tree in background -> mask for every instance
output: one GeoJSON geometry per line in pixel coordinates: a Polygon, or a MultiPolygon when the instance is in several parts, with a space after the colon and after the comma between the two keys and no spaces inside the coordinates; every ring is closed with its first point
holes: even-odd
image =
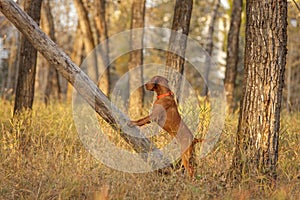
{"type": "Polygon", "coordinates": [[[169,40],[169,46],[166,58],[166,67],[167,67],[166,71],[168,78],[170,86],[176,89],[174,91],[177,97],[177,101],[180,97],[180,88],[181,82],[180,77],[175,76],[175,74],[169,72],[168,68],[175,70],[180,74],[183,74],[185,61],[184,57],[185,57],[186,44],[190,26],[191,15],[193,7],[193,0],[176,0],[173,18],[172,28],[172,32],[169,40]]]}
{"type": "MultiPolygon", "coordinates": [[[[33,102],[34,98],[34,94],[35,78],[36,70],[37,52],[35,49],[25,37],[22,37],[21,42],[20,49],[19,64],[18,62],[19,67],[17,84],[16,93],[15,99],[14,114],[16,114],[24,109],[32,109],[33,102]]],[[[33,18],[35,22],[39,23],[40,19],[41,6],[42,2],[41,0],[25,0],[24,5],[24,10],[33,18]]]]}
{"type": "Polygon", "coordinates": [[[98,39],[97,43],[104,42],[105,42],[105,49],[100,49],[101,53],[101,57],[103,65],[100,69],[100,75],[103,75],[102,76],[98,78],[98,87],[102,90],[104,94],[108,95],[110,91],[110,72],[109,67],[105,68],[103,67],[108,65],[110,63],[109,54],[109,45],[106,41],[108,38],[108,29],[106,15],[106,1],[104,0],[94,0],[95,9],[94,18],[96,29],[96,34],[98,39]]]}
{"type": "MultiPolygon", "coordinates": [[[[129,89],[130,93],[129,100],[129,113],[136,113],[141,112],[143,105],[144,94],[143,83],[143,66],[142,68],[143,60],[143,48],[130,52],[130,56],[128,65],[128,69],[135,71],[130,74],[129,81],[129,89]],[[139,67],[138,70],[134,68],[139,67]],[[137,86],[141,86],[137,88],[137,86]],[[136,91],[133,90],[136,89],[136,91]]],[[[134,0],[132,4],[132,12],[131,25],[131,29],[140,28],[144,28],[145,18],[145,6],[146,0],[134,0]]],[[[134,50],[136,47],[143,47],[143,40],[144,36],[143,31],[138,31],[139,35],[136,31],[131,31],[130,40],[130,44],[134,50]]]]}
{"type": "Polygon", "coordinates": [[[9,26],[9,22],[4,20],[2,21],[1,19],[1,29],[0,34],[4,36],[3,44],[4,48],[9,49],[9,53],[7,61],[5,66],[5,62],[2,62],[2,70],[2,74],[1,78],[2,78],[1,90],[1,94],[0,96],[5,99],[10,100],[12,99],[13,94],[15,94],[15,91],[17,79],[17,74],[18,56],[18,51],[20,44],[19,38],[19,34],[16,30],[9,26]]]}
{"type": "MultiPolygon", "coordinates": [[[[75,40],[74,41],[72,49],[71,58],[76,65],[80,66],[83,60],[84,50],[84,41],[80,39],[76,39],[76,38],[80,38],[82,34],[81,27],[80,29],[80,24],[78,24],[74,36],[73,36],[75,40]]],[[[69,82],[68,84],[67,93],[67,101],[70,102],[71,102],[72,98],[72,86],[69,82]]]]}
{"type": "Polygon", "coordinates": [[[290,2],[288,4],[288,24],[289,22],[288,31],[288,52],[287,59],[285,93],[285,98],[286,108],[288,112],[299,111],[300,109],[300,92],[299,94],[300,88],[300,34],[299,36],[300,28],[300,7],[296,1],[290,2]]]}
{"type": "MultiPolygon", "coordinates": [[[[61,94],[62,92],[59,79],[59,74],[57,70],[53,67],[52,66],[48,66],[48,71],[47,80],[44,99],[45,104],[48,104],[50,100],[50,95],[56,93],[57,99],[61,99],[61,94]]],[[[53,16],[51,12],[51,8],[49,0],[44,0],[42,6],[42,18],[41,23],[44,30],[47,35],[55,42],[56,42],[55,33],[55,28],[54,23],[53,16]]]]}
{"type": "MultiPolygon", "coordinates": [[[[95,53],[93,51],[95,47],[95,41],[93,35],[92,27],[88,16],[88,12],[82,0],[74,0],[74,5],[76,9],[78,16],[78,22],[80,25],[81,30],[83,35],[84,45],[87,57],[88,56],[90,56],[86,67],[88,68],[86,69],[88,74],[94,82],[96,82],[98,78],[99,73],[98,68],[97,59],[95,53]]],[[[82,39],[80,38],[75,38],[75,40],[82,39]]]]}
{"type": "Polygon", "coordinates": [[[238,61],[239,57],[238,58],[239,52],[239,36],[241,21],[242,8],[243,4],[243,0],[233,0],[232,7],[231,20],[227,43],[227,50],[226,67],[224,84],[226,92],[226,97],[228,109],[228,112],[232,112],[234,108],[234,101],[233,97],[234,97],[235,82],[236,78],[238,61]]]}
{"type": "MultiPolygon", "coordinates": [[[[216,0],[211,15],[209,23],[209,25],[206,40],[205,49],[209,56],[209,57],[213,56],[212,55],[214,44],[214,38],[213,40],[215,23],[216,22],[218,11],[220,4],[220,0],[216,0]]],[[[202,96],[207,96],[208,94],[208,85],[207,87],[209,75],[211,67],[211,63],[212,64],[210,59],[211,58],[206,57],[204,75],[203,73],[203,77],[206,82],[204,85],[202,92],[202,96]]]]}
{"type": "Polygon", "coordinates": [[[238,180],[245,179],[249,177],[264,177],[268,180],[276,180],[276,169],[278,157],[278,145],[280,122],[280,114],[282,94],[282,90],[284,83],[284,71],[286,62],[287,44],[287,0],[270,1],[264,0],[252,0],[246,2],[246,35],[245,58],[245,69],[244,76],[243,97],[241,103],[236,142],[236,147],[233,160],[234,174],[238,180]]]}

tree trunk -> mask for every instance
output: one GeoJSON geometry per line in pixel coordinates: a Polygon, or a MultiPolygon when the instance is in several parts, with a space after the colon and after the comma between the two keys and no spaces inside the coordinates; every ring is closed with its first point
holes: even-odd
{"type": "Polygon", "coordinates": [[[215,3],[212,13],[210,18],[208,31],[206,41],[205,49],[208,54],[208,56],[206,56],[205,67],[204,73],[203,76],[205,84],[203,88],[202,95],[203,96],[207,96],[208,94],[208,87],[209,79],[208,81],[211,65],[212,65],[211,60],[213,49],[213,42],[214,28],[217,17],[218,11],[220,4],[220,0],[216,0],[215,3]]]}
{"type": "MultiPolygon", "coordinates": [[[[81,27],[80,29],[80,24],[78,24],[77,27],[73,41],[74,41],[73,45],[71,58],[75,64],[79,66],[82,63],[84,50],[84,42],[80,38],[82,34],[81,27]]],[[[72,86],[69,82],[68,84],[67,93],[67,102],[71,102],[72,98],[72,86]]]]}
{"type": "Polygon", "coordinates": [[[105,94],[108,96],[110,91],[110,71],[108,65],[110,63],[109,54],[109,45],[106,41],[108,38],[108,31],[106,19],[106,1],[104,0],[94,0],[95,10],[95,16],[94,18],[99,39],[99,42],[105,42],[105,48],[101,50],[101,55],[103,66],[100,70],[100,77],[98,77],[98,86],[103,92],[105,94]]]}
{"type": "Polygon", "coordinates": [[[99,73],[98,68],[97,59],[94,51],[95,45],[92,30],[89,20],[88,15],[88,13],[84,5],[82,0],[74,0],[74,4],[78,15],[80,27],[82,31],[86,54],[88,57],[89,55],[87,69],[82,69],[86,71],[93,81],[96,82],[98,78],[99,73]]]}
{"type": "Polygon", "coordinates": [[[300,30],[300,26],[299,24],[300,20],[300,16],[299,14],[300,10],[295,0],[294,3],[290,3],[288,6],[288,22],[290,22],[288,29],[288,47],[287,64],[286,71],[287,69],[286,78],[286,84],[284,89],[286,90],[286,108],[288,112],[299,111],[300,109],[300,67],[300,36],[299,34],[300,30]]]}
{"type": "MultiPolygon", "coordinates": [[[[108,99],[88,76],[77,66],[70,59],[62,50],[58,48],[56,44],[43,33],[38,26],[27,14],[22,11],[14,1],[10,0],[0,0],[0,10],[17,28],[21,32],[22,32],[33,45],[51,64],[55,66],[58,71],[77,89],[77,91],[87,102],[113,129],[117,130],[121,137],[123,137],[125,141],[131,145],[135,151],[141,153],[142,158],[153,168],[155,168],[163,163],[167,165],[170,163],[168,159],[164,157],[160,150],[155,147],[136,127],[130,128],[126,125],[126,132],[121,131],[121,126],[118,122],[114,117],[111,107],[117,108],[108,99]]],[[[114,110],[114,112],[118,112],[124,122],[123,127],[130,119],[118,110],[114,110]]]]}
{"type": "MultiPolygon", "coordinates": [[[[59,76],[58,72],[54,67],[50,66],[48,66],[49,70],[48,71],[47,81],[45,91],[45,95],[44,100],[45,104],[48,104],[50,100],[50,95],[54,93],[56,93],[58,100],[59,99],[61,99],[61,88],[59,80],[59,76]],[[56,88],[56,92],[55,91],[56,88]]],[[[54,42],[56,41],[55,34],[55,30],[54,23],[49,0],[44,0],[42,8],[43,12],[42,11],[43,15],[42,17],[44,22],[44,26],[45,32],[54,42]]]]}
{"type": "MultiPolygon", "coordinates": [[[[8,88],[8,74],[9,68],[7,60],[3,60],[8,58],[4,58],[4,56],[2,54],[3,50],[6,51],[4,48],[4,40],[1,36],[0,38],[0,98],[5,99],[7,98],[5,94],[8,88]]],[[[15,41],[14,39],[13,41],[15,41]]],[[[15,43],[14,45],[16,45],[15,43]]]]}
{"type": "MultiPolygon", "coordinates": [[[[32,109],[33,102],[34,98],[34,89],[36,69],[37,51],[28,40],[24,37],[22,37],[21,40],[20,50],[18,78],[16,92],[14,111],[14,114],[20,112],[24,109],[32,109]]],[[[40,19],[40,15],[42,0],[26,0],[24,5],[24,9],[27,14],[32,17],[35,22],[39,23],[40,19]]]]}
{"type": "Polygon", "coordinates": [[[241,0],[234,0],[232,4],[232,8],[231,21],[230,27],[228,35],[227,46],[227,50],[226,67],[224,84],[226,92],[227,107],[228,113],[232,113],[234,109],[234,93],[237,70],[239,50],[239,36],[241,20],[242,7],[243,1],[241,0]]]}
{"type": "Polygon", "coordinates": [[[192,14],[193,2],[192,0],[176,0],[172,26],[172,31],[169,41],[169,46],[166,58],[166,68],[167,66],[166,73],[168,79],[170,87],[174,88],[173,90],[176,94],[178,101],[180,97],[181,79],[180,75],[182,75],[184,70],[185,59],[185,53],[186,47],[187,37],[189,33],[191,14],[192,14]],[[172,69],[178,72],[178,74],[171,73],[172,69]]]}
{"type": "Polygon", "coordinates": [[[10,51],[8,63],[8,69],[7,82],[5,94],[6,99],[11,99],[12,97],[15,92],[17,80],[18,69],[19,51],[20,43],[19,38],[21,37],[18,32],[18,34],[16,37],[12,37],[12,40],[10,46],[11,46],[10,51]]]}
{"type": "MultiPolygon", "coordinates": [[[[129,104],[129,113],[134,114],[140,114],[143,107],[144,97],[143,79],[143,42],[144,36],[143,31],[139,31],[138,34],[132,31],[130,36],[131,38],[130,44],[133,50],[134,49],[138,47],[142,47],[141,49],[134,50],[135,51],[130,52],[130,56],[129,60],[128,69],[133,71],[130,73],[129,82],[130,93],[129,104]],[[134,68],[139,67],[138,70],[134,68]]],[[[144,28],[145,10],[145,0],[134,0],[132,4],[132,12],[131,25],[131,29],[140,28],[144,28]]]]}
{"type": "Polygon", "coordinates": [[[282,94],[282,90],[284,82],[284,71],[286,62],[287,44],[287,0],[270,1],[264,0],[248,0],[246,4],[246,13],[247,17],[246,28],[245,65],[243,95],[241,103],[235,153],[233,161],[234,173],[239,178],[247,178],[251,176],[265,175],[266,178],[276,180],[276,169],[278,157],[278,145],[280,122],[280,114],[282,94]]]}

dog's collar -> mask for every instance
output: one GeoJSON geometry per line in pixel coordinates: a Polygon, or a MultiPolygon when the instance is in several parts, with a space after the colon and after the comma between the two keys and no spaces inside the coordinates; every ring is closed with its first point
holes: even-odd
{"type": "Polygon", "coordinates": [[[167,96],[173,96],[174,95],[173,92],[169,91],[168,93],[162,94],[157,96],[157,99],[159,99],[163,98],[167,96]]]}

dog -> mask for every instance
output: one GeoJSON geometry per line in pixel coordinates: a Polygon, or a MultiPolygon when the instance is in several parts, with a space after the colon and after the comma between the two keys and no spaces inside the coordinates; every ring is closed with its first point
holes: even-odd
{"type": "Polygon", "coordinates": [[[138,126],[142,126],[151,122],[155,122],[166,131],[173,137],[175,137],[181,148],[182,158],[182,163],[185,169],[190,177],[194,177],[194,169],[192,163],[191,164],[193,153],[194,145],[199,142],[203,142],[203,139],[195,139],[192,133],[182,119],[178,111],[177,105],[174,96],[173,92],[169,89],[168,80],[161,76],[154,76],[150,81],[145,84],[146,90],[153,91],[157,92],[157,98],[154,103],[152,111],[150,115],[138,120],[128,122],[129,127],[138,126]]]}

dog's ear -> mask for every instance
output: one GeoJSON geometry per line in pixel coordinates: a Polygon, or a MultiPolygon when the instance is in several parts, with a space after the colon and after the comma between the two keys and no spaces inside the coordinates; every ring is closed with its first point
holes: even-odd
{"type": "Polygon", "coordinates": [[[168,79],[167,79],[164,77],[158,76],[156,80],[157,82],[158,83],[166,87],[167,87],[169,82],[168,79]]]}
{"type": "Polygon", "coordinates": [[[158,78],[156,77],[153,81],[151,87],[152,85],[152,89],[153,91],[156,87],[157,89],[157,85],[159,82],[158,78]]]}
{"type": "Polygon", "coordinates": [[[158,79],[160,78],[156,77],[155,78],[153,82],[155,86],[156,86],[159,81],[158,79]]]}

